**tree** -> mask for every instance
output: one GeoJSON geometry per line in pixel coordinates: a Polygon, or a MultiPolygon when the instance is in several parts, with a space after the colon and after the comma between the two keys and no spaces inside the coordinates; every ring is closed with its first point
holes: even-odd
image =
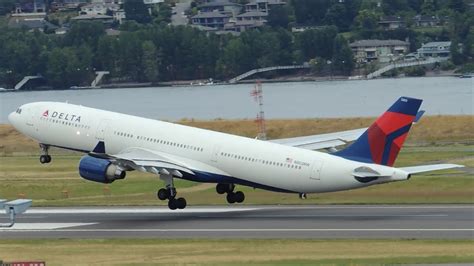
{"type": "Polygon", "coordinates": [[[374,30],[376,29],[378,25],[378,21],[379,17],[376,12],[369,10],[361,10],[356,18],[356,25],[358,29],[363,30],[374,30]]]}
{"type": "Polygon", "coordinates": [[[298,35],[296,40],[298,49],[299,48],[303,56],[303,60],[307,60],[318,57],[321,57],[325,59],[331,59],[333,54],[333,41],[337,34],[337,28],[334,26],[330,26],[326,27],[323,27],[319,29],[307,30],[298,35]]]}
{"type": "Polygon", "coordinates": [[[405,11],[409,10],[408,0],[384,0],[386,1],[382,1],[382,9],[385,15],[393,15],[398,13],[401,11],[405,11]]]}
{"type": "Polygon", "coordinates": [[[328,10],[326,15],[324,19],[325,24],[328,25],[333,25],[337,26],[340,31],[347,31],[349,28],[352,22],[352,18],[349,17],[346,10],[345,6],[342,4],[333,4],[328,10]]]}
{"type": "Polygon", "coordinates": [[[292,0],[290,3],[294,10],[295,14],[296,22],[300,24],[321,24],[330,5],[331,0],[292,0]]]}
{"type": "Polygon", "coordinates": [[[350,74],[354,68],[354,61],[352,52],[347,41],[343,36],[339,34],[334,40],[333,51],[333,60],[332,58],[333,69],[342,73],[346,75],[350,75],[350,74]]]}
{"type": "Polygon", "coordinates": [[[152,11],[152,14],[154,18],[153,21],[154,23],[159,24],[163,22],[166,23],[170,23],[171,21],[172,13],[172,9],[170,5],[165,2],[158,4],[152,11]]]}
{"type": "Polygon", "coordinates": [[[145,24],[151,22],[151,17],[147,6],[145,5],[143,1],[137,0],[125,0],[124,4],[124,8],[125,14],[127,20],[133,20],[139,23],[145,24]]]}
{"type": "Polygon", "coordinates": [[[467,8],[467,5],[465,1],[463,0],[449,0],[449,5],[448,3],[449,8],[455,11],[455,12],[464,13],[467,8]]]}
{"type": "Polygon", "coordinates": [[[64,44],[67,46],[76,46],[78,47],[82,45],[86,45],[92,48],[93,51],[96,51],[98,41],[101,36],[105,35],[105,29],[103,24],[99,22],[73,22],[71,28],[66,34],[64,38],[64,44]]]}
{"type": "Polygon", "coordinates": [[[0,3],[0,15],[5,15],[9,13],[15,8],[15,0],[1,0],[0,3]]]}
{"type": "Polygon", "coordinates": [[[144,73],[145,78],[149,81],[153,82],[158,80],[158,71],[157,54],[157,50],[153,42],[149,41],[145,41],[142,45],[142,54],[143,52],[142,62],[144,73]]]}
{"type": "Polygon", "coordinates": [[[425,0],[422,5],[421,8],[421,13],[424,15],[433,15],[435,12],[436,11],[435,0],[425,0]]]}
{"type": "Polygon", "coordinates": [[[68,47],[65,48],[56,48],[52,50],[48,57],[46,77],[48,81],[54,88],[59,89],[67,88],[71,86],[84,85],[86,81],[91,81],[83,79],[85,75],[90,77],[90,71],[87,65],[88,61],[85,57],[89,55],[78,57],[74,48],[68,47]]]}
{"type": "Polygon", "coordinates": [[[288,28],[289,20],[289,13],[288,8],[287,6],[275,5],[270,10],[268,16],[268,25],[269,25],[273,27],[277,27],[288,28]]]}

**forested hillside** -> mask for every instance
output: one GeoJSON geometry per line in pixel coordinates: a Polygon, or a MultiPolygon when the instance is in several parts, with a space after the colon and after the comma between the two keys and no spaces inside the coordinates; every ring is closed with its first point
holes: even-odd
{"type": "MultiPolygon", "coordinates": [[[[42,74],[53,88],[66,88],[71,86],[88,85],[94,79],[94,71],[103,70],[110,71],[112,78],[119,81],[152,82],[214,78],[224,80],[255,68],[278,65],[299,64],[310,61],[315,64],[315,72],[331,63],[331,71],[335,74],[350,75],[356,66],[348,43],[362,39],[387,39],[410,40],[410,51],[415,51],[423,43],[431,41],[452,41],[452,62],[457,65],[472,65],[474,50],[474,14],[468,7],[468,1],[456,0],[398,0],[386,1],[364,0],[345,1],[327,0],[316,1],[308,0],[290,0],[286,5],[270,10],[267,26],[245,31],[238,35],[207,32],[188,26],[172,26],[168,24],[169,13],[153,12],[150,19],[130,15],[128,21],[114,27],[120,31],[119,35],[106,35],[106,26],[98,22],[69,22],[70,28],[66,34],[60,35],[46,30],[42,32],[8,27],[6,15],[0,19],[0,87],[11,87],[25,75],[42,74]],[[417,14],[437,16],[443,19],[443,24],[430,29],[415,27],[411,19],[417,14]],[[377,22],[384,16],[398,16],[406,20],[407,27],[390,30],[382,28],[377,22]],[[301,32],[291,32],[295,25],[312,25],[311,29],[301,32]]],[[[12,1],[0,0],[0,10],[7,11],[12,1]]],[[[162,9],[169,10],[170,3],[164,3],[162,9]]]]}

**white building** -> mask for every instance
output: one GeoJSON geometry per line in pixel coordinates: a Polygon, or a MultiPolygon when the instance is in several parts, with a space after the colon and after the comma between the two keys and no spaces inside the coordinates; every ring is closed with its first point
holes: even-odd
{"type": "Polygon", "coordinates": [[[120,8],[119,4],[111,3],[98,2],[94,2],[92,3],[81,7],[81,9],[79,13],[81,15],[106,15],[108,11],[113,13],[119,10],[120,8]]]}
{"type": "Polygon", "coordinates": [[[449,57],[450,55],[450,50],[451,44],[450,40],[445,42],[430,42],[422,45],[422,47],[416,50],[419,56],[420,57],[449,57]]]}

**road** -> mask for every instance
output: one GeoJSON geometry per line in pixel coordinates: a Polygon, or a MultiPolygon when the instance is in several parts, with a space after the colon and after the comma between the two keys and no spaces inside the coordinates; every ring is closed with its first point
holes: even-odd
{"type": "Polygon", "coordinates": [[[172,11],[173,11],[173,14],[171,18],[171,24],[175,26],[182,25],[186,25],[188,24],[188,20],[184,13],[187,9],[189,9],[191,2],[191,0],[182,0],[177,3],[176,4],[172,11]]]}
{"type": "MultiPolygon", "coordinates": [[[[404,205],[400,206],[384,205],[328,205],[326,206],[268,206],[214,207],[192,207],[179,211],[171,211],[163,207],[144,207],[50,208],[33,208],[17,219],[17,224],[12,228],[0,230],[0,238],[113,238],[117,237],[138,238],[152,238],[156,237],[177,238],[328,238],[405,238],[450,239],[474,239],[474,205],[404,205]]],[[[4,215],[0,215],[0,222],[7,221],[4,215]]]]}

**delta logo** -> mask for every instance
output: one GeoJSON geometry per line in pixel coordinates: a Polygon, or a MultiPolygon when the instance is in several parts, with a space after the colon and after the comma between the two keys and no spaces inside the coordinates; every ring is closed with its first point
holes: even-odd
{"type": "Polygon", "coordinates": [[[50,117],[56,119],[73,122],[80,123],[81,121],[81,116],[73,114],[66,113],[54,111],[51,112],[51,116],[49,110],[47,110],[43,112],[42,116],[45,117],[50,117]]]}

